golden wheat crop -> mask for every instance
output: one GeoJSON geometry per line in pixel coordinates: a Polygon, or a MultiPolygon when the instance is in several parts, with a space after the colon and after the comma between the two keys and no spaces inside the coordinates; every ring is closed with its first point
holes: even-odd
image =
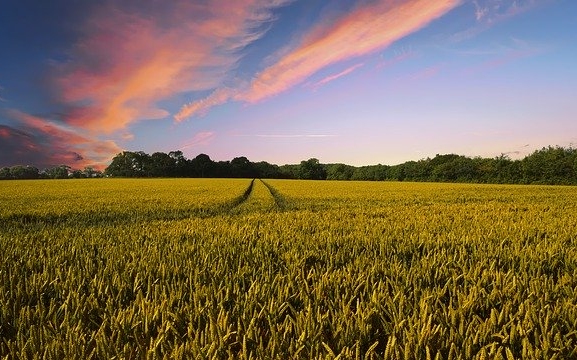
{"type": "Polygon", "coordinates": [[[174,358],[225,359],[494,359],[577,359],[577,192],[571,187],[264,180],[104,180],[6,182],[0,187],[0,358],[140,359],[174,358]]]}

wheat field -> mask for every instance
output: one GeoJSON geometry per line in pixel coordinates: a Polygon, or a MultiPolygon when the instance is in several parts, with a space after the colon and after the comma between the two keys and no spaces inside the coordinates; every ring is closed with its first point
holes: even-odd
{"type": "Polygon", "coordinates": [[[577,359],[577,191],[572,187],[373,182],[352,182],[238,179],[88,179],[41,181],[5,181],[0,188],[0,359],[455,359],[577,359]]]}

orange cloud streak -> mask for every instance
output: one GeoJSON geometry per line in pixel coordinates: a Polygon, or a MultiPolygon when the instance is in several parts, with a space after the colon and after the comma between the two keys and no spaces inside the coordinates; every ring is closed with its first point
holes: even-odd
{"type": "Polygon", "coordinates": [[[7,112],[12,118],[17,119],[27,127],[27,128],[35,130],[50,137],[51,139],[73,145],[83,144],[89,142],[88,139],[78,134],[72,130],[56,124],[39,117],[35,116],[16,110],[10,110],[7,112]]]}
{"type": "Polygon", "coordinates": [[[263,31],[254,30],[263,22],[271,20],[271,9],[284,4],[287,0],[244,0],[234,1],[216,0],[200,4],[187,1],[168,2],[153,10],[149,7],[160,6],[153,2],[145,2],[137,9],[105,7],[95,14],[87,25],[84,36],[71,52],[72,61],[60,66],[57,84],[61,94],[61,101],[71,108],[66,119],[69,124],[99,133],[109,133],[126,128],[130,124],[141,120],[165,118],[170,114],[156,104],[174,94],[216,88],[239,59],[238,50],[261,36],[263,31]]]}
{"type": "Polygon", "coordinates": [[[75,129],[52,122],[37,116],[32,115],[16,110],[7,111],[8,116],[19,121],[22,124],[33,134],[35,134],[36,142],[30,142],[28,146],[29,150],[36,151],[43,149],[49,154],[43,154],[53,165],[66,164],[76,168],[81,168],[87,166],[91,166],[99,170],[103,170],[111,160],[112,156],[122,151],[122,150],[117,144],[110,140],[104,141],[79,134],[75,129]]]}
{"type": "Polygon", "coordinates": [[[324,67],[344,60],[368,54],[386,47],[395,41],[425,26],[435,19],[441,16],[460,4],[461,0],[415,0],[399,1],[379,0],[358,8],[339,20],[334,24],[323,24],[313,30],[307,38],[295,49],[289,52],[277,62],[257,75],[246,92],[239,94],[236,98],[247,102],[254,103],[282,92],[294,86],[324,67]]]}
{"type": "Polygon", "coordinates": [[[180,110],[174,117],[176,122],[180,122],[196,114],[203,114],[207,112],[211,107],[225,103],[229,100],[235,95],[236,91],[232,89],[228,88],[219,88],[207,97],[203,99],[196,101],[190,103],[183,106],[180,110]]]}
{"type": "Polygon", "coordinates": [[[330,82],[340,78],[349,74],[356,70],[357,68],[361,67],[365,64],[363,63],[359,63],[348,68],[336,74],[331,75],[324,78],[318,81],[311,85],[314,89],[316,89],[330,82]]]}
{"type": "Polygon", "coordinates": [[[206,145],[211,142],[214,138],[216,133],[212,132],[200,132],[195,135],[194,135],[192,139],[185,144],[181,146],[181,149],[186,149],[202,145],[206,145]]]}
{"type": "MultiPolygon", "coordinates": [[[[184,105],[174,119],[178,122],[195,115],[202,115],[211,107],[233,100],[254,103],[283,92],[300,83],[313,74],[323,68],[342,61],[368,54],[386,47],[395,41],[423,27],[460,4],[462,0],[440,0],[436,1],[422,0],[377,0],[358,7],[353,11],[335,21],[325,22],[313,28],[296,48],[283,50],[283,56],[275,63],[257,75],[248,86],[231,89],[218,89],[206,98],[184,105]]],[[[356,67],[348,69],[332,78],[316,83],[320,85],[352,72],[356,67]]]]}

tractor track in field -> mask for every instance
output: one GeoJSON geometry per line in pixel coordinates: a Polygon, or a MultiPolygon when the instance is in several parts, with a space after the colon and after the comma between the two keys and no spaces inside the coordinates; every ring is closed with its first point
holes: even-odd
{"type": "Polygon", "coordinates": [[[235,199],[230,203],[229,204],[229,211],[239,206],[248,200],[248,199],[252,193],[254,185],[255,179],[252,179],[249,185],[245,190],[243,194],[235,199]]]}
{"type": "MultiPolygon", "coordinates": [[[[256,179],[252,179],[249,185],[241,196],[238,197],[231,202],[224,206],[224,211],[230,213],[243,204],[249,199],[253,191],[255,184],[256,179]]],[[[277,209],[282,211],[288,209],[288,202],[280,192],[271,185],[262,179],[258,179],[267,189],[274,201],[275,205],[277,209]]]]}
{"type": "MultiPolygon", "coordinates": [[[[234,214],[237,209],[243,204],[249,200],[254,188],[256,179],[252,179],[243,193],[231,201],[221,204],[211,208],[186,210],[177,213],[155,214],[144,213],[141,217],[136,218],[132,215],[118,216],[118,214],[112,214],[91,212],[84,214],[65,214],[61,215],[57,214],[38,215],[34,214],[18,214],[0,217],[0,230],[8,230],[26,227],[67,226],[72,223],[87,226],[99,226],[103,223],[113,224],[117,225],[141,222],[181,220],[198,217],[203,218],[213,217],[225,214],[234,214]]],[[[278,210],[285,210],[287,207],[287,203],[283,196],[275,189],[270,185],[261,179],[258,179],[268,190],[274,201],[275,205],[278,210]]]]}
{"type": "Polygon", "coordinates": [[[81,224],[85,226],[99,226],[103,223],[119,225],[139,222],[164,221],[173,221],[184,220],[190,218],[206,218],[213,217],[225,214],[231,214],[240,206],[248,200],[253,191],[254,185],[256,179],[252,179],[245,191],[239,196],[228,202],[222,203],[210,208],[188,209],[175,213],[157,214],[143,213],[141,217],[134,217],[133,214],[121,216],[117,214],[113,214],[94,212],[88,212],[84,214],[15,214],[7,216],[0,216],[0,231],[21,228],[53,226],[68,226],[71,224],[81,224]]]}
{"type": "Polygon", "coordinates": [[[235,213],[238,208],[246,202],[247,202],[252,194],[254,189],[255,183],[258,180],[261,184],[265,186],[268,191],[274,202],[274,205],[277,210],[283,211],[288,208],[288,203],[286,199],[282,196],[282,194],[272,186],[260,178],[258,179],[254,178],[256,179],[252,179],[249,185],[243,194],[231,202],[220,208],[220,210],[226,213],[231,214],[235,213]]]}
{"type": "MultiPolygon", "coordinates": [[[[243,194],[232,201],[220,207],[218,211],[217,209],[214,214],[217,215],[218,213],[235,214],[237,213],[239,208],[249,201],[254,192],[254,186],[262,186],[256,184],[257,181],[261,183],[267,190],[268,194],[274,202],[274,209],[281,211],[285,210],[288,206],[286,199],[272,186],[263,180],[254,178],[250,183],[243,194]]],[[[258,199],[253,201],[259,201],[258,199]]]]}
{"type": "Polygon", "coordinates": [[[276,206],[279,210],[286,210],[288,207],[288,203],[284,196],[268,183],[261,179],[259,179],[264,186],[266,187],[273,198],[276,206]]]}

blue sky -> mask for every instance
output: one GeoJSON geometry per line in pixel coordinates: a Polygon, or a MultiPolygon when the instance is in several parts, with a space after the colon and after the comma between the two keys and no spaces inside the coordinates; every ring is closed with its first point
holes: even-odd
{"type": "Polygon", "coordinates": [[[0,167],[26,163],[40,167],[63,164],[78,168],[86,166],[105,167],[114,155],[123,150],[148,152],[182,150],[189,159],[202,152],[217,160],[229,160],[237,156],[279,164],[294,163],[316,156],[323,163],[342,162],[354,165],[395,164],[445,153],[492,157],[505,153],[516,159],[546,145],[574,146],[577,139],[577,2],[566,0],[381,0],[352,1],[288,0],[122,1],[99,2],[7,0],[0,4],[0,167]]]}

